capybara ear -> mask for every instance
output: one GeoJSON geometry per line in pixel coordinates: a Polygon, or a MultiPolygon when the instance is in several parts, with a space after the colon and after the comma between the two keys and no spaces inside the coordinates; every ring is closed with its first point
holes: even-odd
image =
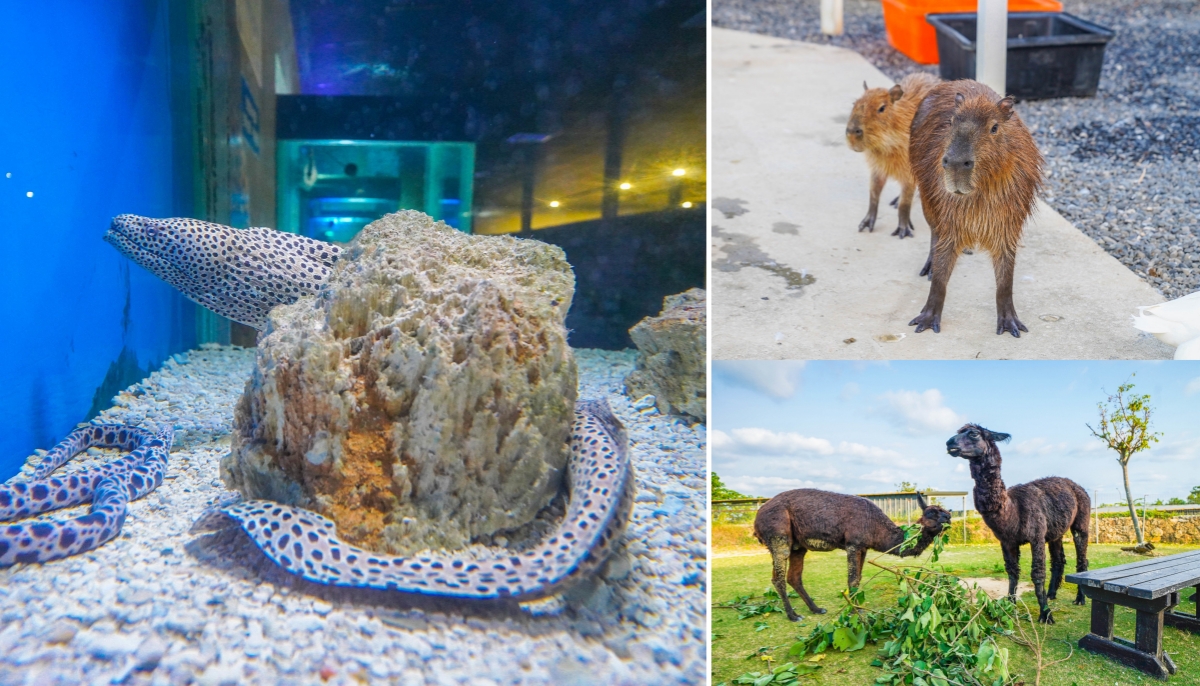
{"type": "Polygon", "coordinates": [[[955,98],[955,103],[956,107],[961,106],[965,99],[962,93],[956,93],[955,98]]]}
{"type": "Polygon", "coordinates": [[[863,84],[864,91],[870,90],[869,89],[869,88],[866,81],[864,79],[863,84]]]}
{"type": "Polygon", "coordinates": [[[891,102],[894,102],[898,100],[903,96],[904,92],[901,86],[898,84],[892,87],[889,92],[891,102]]]}
{"type": "Polygon", "coordinates": [[[1003,120],[1007,121],[1012,115],[1015,102],[1011,96],[1004,98],[996,103],[997,108],[999,109],[1003,120]]]}

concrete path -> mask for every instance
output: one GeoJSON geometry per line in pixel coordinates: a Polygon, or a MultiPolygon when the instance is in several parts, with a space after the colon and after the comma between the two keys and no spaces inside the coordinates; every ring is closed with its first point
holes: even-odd
{"type": "Polygon", "coordinates": [[[856,232],[868,204],[868,171],[864,157],[846,147],[843,131],[852,103],[862,91],[863,80],[875,88],[892,82],[853,51],[713,28],[712,55],[712,339],[714,359],[1006,359],[1170,359],[1173,349],[1134,329],[1129,322],[1137,307],[1163,301],[1158,293],[1043,202],[1025,231],[1024,246],[1018,253],[1014,291],[1018,315],[1030,330],[1019,339],[995,334],[995,284],[989,255],[982,252],[961,257],[951,280],[939,334],[928,331],[916,335],[907,323],[920,311],[928,293],[928,280],[917,275],[928,252],[929,230],[918,204],[912,209],[916,238],[902,241],[889,235],[897,225],[896,210],[885,204],[899,193],[894,181],[885,190],[874,234],[856,232]]]}

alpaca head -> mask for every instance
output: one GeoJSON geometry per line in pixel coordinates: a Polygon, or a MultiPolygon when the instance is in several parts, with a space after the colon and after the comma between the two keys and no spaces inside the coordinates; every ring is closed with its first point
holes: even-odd
{"type": "Polygon", "coordinates": [[[991,431],[976,424],[968,424],[959,429],[957,434],[947,441],[947,451],[950,455],[961,457],[973,463],[982,463],[994,466],[999,466],[1001,457],[995,443],[1010,440],[1010,434],[991,431]]]}
{"type": "Polygon", "coordinates": [[[951,520],[951,516],[949,512],[940,506],[928,504],[923,495],[918,492],[918,502],[923,512],[918,522],[921,526],[923,531],[935,535],[940,534],[945,527],[948,526],[951,520]]]}

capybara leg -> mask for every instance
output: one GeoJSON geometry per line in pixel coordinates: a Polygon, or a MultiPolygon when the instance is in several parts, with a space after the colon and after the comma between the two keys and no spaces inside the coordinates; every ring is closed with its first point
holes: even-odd
{"type": "Polygon", "coordinates": [[[1045,570],[1046,545],[1042,542],[1045,536],[1038,536],[1031,545],[1031,576],[1037,601],[1040,609],[1038,621],[1047,624],[1055,624],[1048,604],[1045,586],[1045,570]]]}
{"type": "Polygon", "coordinates": [[[811,612],[815,614],[825,614],[826,610],[817,606],[805,589],[803,585],[802,576],[804,564],[804,557],[807,551],[804,548],[799,550],[793,550],[790,557],[787,580],[789,585],[794,588],[801,598],[806,604],[811,612]]]}
{"type": "Polygon", "coordinates": [[[996,278],[997,334],[1011,333],[1015,337],[1020,337],[1020,331],[1029,331],[1022,322],[1018,319],[1013,302],[1012,292],[1015,262],[1015,255],[993,255],[993,264],[996,278]]]}
{"type": "Polygon", "coordinates": [[[915,188],[914,184],[904,184],[902,188],[902,193],[899,204],[899,222],[898,227],[892,235],[897,236],[901,239],[915,235],[911,219],[911,209],[915,188]]]}
{"type": "Polygon", "coordinates": [[[1020,548],[1016,545],[1002,544],[1002,554],[1004,561],[1005,568],[1009,581],[1009,585],[1008,598],[1015,603],[1017,599],[1016,592],[1019,579],[1020,570],[1019,566],[1020,548]]]}
{"type": "Polygon", "coordinates": [[[1065,568],[1065,556],[1064,547],[1061,539],[1048,542],[1051,564],[1051,574],[1047,597],[1052,600],[1057,598],[1057,592],[1062,580],[1063,575],[1065,568]]]}
{"type": "Polygon", "coordinates": [[[886,176],[877,173],[873,171],[871,177],[869,209],[867,215],[860,223],[859,228],[859,232],[866,231],[873,232],[877,214],[879,201],[881,193],[886,181],[886,176]]]}
{"type": "MultiPolygon", "coordinates": [[[[1076,573],[1086,572],[1089,568],[1088,557],[1087,558],[1089,530],[1085,528],[1077,528],[1072,530],[1072,534],[1076,551],[1076,573]]],[[[1078,588],[1074,604],[1079,605],[1086,605],[1086,599],[1081,588],[1078,588]]]]}
{"type": "Polygon", "coordinates": [[[790,603],[786,584],[788,576],[788,564],[791,553],[791,544],[786,536],[771,536],[766,543],[771,554],[773,563],[772,584],[781,599],[786,615],[790,621],[799,621],[802,617],[796,614],[790,603]]]}
{"type": "Polygon", "coordinates": [[[931,329],[936,333],[940,333],[940,320],[944,304],[948,282],[958,257],[958,250],[949,237],[939,242],[933,257],[933,267],[930,291],[925,306],[919,315],[910,321],[909,325],[916,326],[915,333],[919,333],[927,329],[931,329]]]}

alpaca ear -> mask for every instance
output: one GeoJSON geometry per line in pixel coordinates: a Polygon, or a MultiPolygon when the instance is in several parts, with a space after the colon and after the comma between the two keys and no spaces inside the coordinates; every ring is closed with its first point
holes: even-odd
{"type": "Polygon", "coordinates": [[[990,441],[997,442],[1003,442],[1011,440],[1011,435],[1006,433],[996,432],[990,432],[989,430],[988,435],[990,441]]]}
{"type": "Polygon", "coordinates": [[[919,505],[922,511],[926,510],[929,506],[925,498],[923,493],[918,492],[917,495],[919,505]]]}

